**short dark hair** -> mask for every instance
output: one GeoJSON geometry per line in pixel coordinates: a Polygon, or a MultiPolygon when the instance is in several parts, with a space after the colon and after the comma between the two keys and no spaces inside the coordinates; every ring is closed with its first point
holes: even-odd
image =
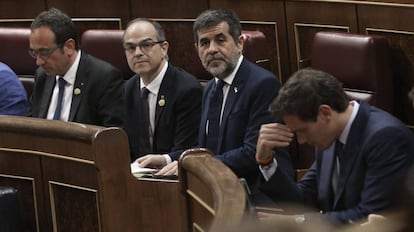
{"type": "Polygon", "coordinates": [[[134,19],[127,24],[125,31],[133,24],[134,24],[137,22],[142,22],[140,21],[147,22],[153,25],[157,34],[157,40],[160,41],[166,41],[166,37],[165,32],[162,26],[157,22],[151,19],[147,18],[138,18],[134,19]]]}
{"type": "Polygon", "coordinates": [[[339,113],[345,112],[349,101],[344,91],[340,82],[330,74],[310,68],[306,68],[298,71],[292,75],[280,90],[278,95],[270,106],[271,113],[276,117],[282,117],[288,115],[294,115],[304,122],[317,121],[319,106],[323,104],[329,105],[332,109],[339,113]]]}
{"type": "Polygon", "coordinates": [[[31,30],[33,30],[43,26],[49,27],[55,35],[55,43],[60,46],[64,44],[68,39],[73,39],[75,42],[75,49],[78,50],[79,48],[78,37],[76,29],[74,24],[70,17],[59,10],[55,8],[52,8],[47,11],[41,12],[34,20],[31,25],[31,30]]]}
{"type": "Polygon", "coordinates": [[[241,26],[239,18],[235,12],[231,10],[221,9],[210,9],[201,13],[196,19],[193,26],[193,34],[195,43],[198,43],[198,37],[197,32],[202,29],[209,28],[217,25],[222,22],[226,22],[229,26],[229,32],[235,42],[238,43],[238,40],[241,34],[241,26]]]}

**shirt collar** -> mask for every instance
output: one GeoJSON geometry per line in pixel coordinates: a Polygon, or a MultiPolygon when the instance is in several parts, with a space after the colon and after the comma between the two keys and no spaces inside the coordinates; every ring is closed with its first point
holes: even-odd
{"type": "Polygon", "coordinates": [[[156,95],[158,95],[159,89],[168,67],[168,62],[165,62],[165,63],[162,68],[158,75],[156,76],[154,80],[153,80],[147,85],[145,85],[142,79],[141,77],[140,79],[140,84],[141,88],[145,87],[152,93],[156,95]]]}
{"type": "MultiPolygon", "coordinates": [[[[243,59],[243,55],[240,55],[240,56],[236,65],[232,73],[226,77],[222,79],[227,85],[231,85],[240,66],[243,59]]],[[[215,79],[216,83],[218,80],[218,79],[216,76],[215,79]]]]}
{"type": "MultiPolygon", "coordinates": [[[[76,58],[74,62],[66,73],[64,74],[63,79],[68,83],[73,86],[75,82],[76,76],[76,75],[80,61],[81,53],[80,49],[77,53],[77,54],[76,58]]],[[[60,76],[56,76],[56,81],[57,79],[60,76]]]]}
{"type": "Polygon", "coordinates": [[[349,120],[348,121],[346,126],[342,132],[339,138],[338,139],[341,143],[345,145],[350,131],[350,129],[355,119],[359,109],[359,105],[360,106],[358,102],[353,100],[349,103],[353,104],[353,110],[349,120]]]}

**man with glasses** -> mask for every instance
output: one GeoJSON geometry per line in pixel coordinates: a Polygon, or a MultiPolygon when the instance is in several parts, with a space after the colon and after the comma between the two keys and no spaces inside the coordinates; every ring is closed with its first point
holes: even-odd
{"type": "Polygon", "coordinates": [[[29,53],[35,60],[39,67],[35,75],[35,83],[31,101],[31,115],[35,117],[67,121],[71,121],[108,127],[113,126],[121,126],[123,121],[122,98],[123,79],[121,73],[110,64],[89,55],[80,50],[76,30],[71,18],[57,9],[52,8],[39,14],[31,24],[31,33],[29,38],[30,46],[29,53]]]}
{"type": "Polygon", "coordinates": [[[168,52],[169,44],[166,40],[164,31],[158,23],[149,19],[138,18],[128,24],[123,37],[126,58],[130,68],[137,74],[126,82],[124,94],[124,108],[125,112],[124,129],[128,134],[132,161],[138,162],[140,167],[162,167],[179,157],[183,150],[196,146],[200,118],[202,91],[202,87],[196,78],[182,69],[175,67],[168,62],[168,52]]]}

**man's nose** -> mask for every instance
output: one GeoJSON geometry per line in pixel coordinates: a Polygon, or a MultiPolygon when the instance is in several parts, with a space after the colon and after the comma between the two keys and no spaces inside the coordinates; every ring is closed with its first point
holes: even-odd
{"type": "Polygon", "coordinates": [[[138,56],[143,54],[143,53],[142,49],[138,46],[136,46],[134,51],[134,55],[137,56],[138,54],[138,56]]]}
{"type": "Polygon", "coordinates": [[[36,65],[40,66],[44,64],[45,62],[43,59],[38,56],[36,58],[36,65]]]}
{"type": "Polygon", "coordinates": [[[209,45],[208,50],[209,53],[212,53],[217,52],[218,49],[216,48],[218,48],[216,43],[215,42],[211,42],[209,45]]]}

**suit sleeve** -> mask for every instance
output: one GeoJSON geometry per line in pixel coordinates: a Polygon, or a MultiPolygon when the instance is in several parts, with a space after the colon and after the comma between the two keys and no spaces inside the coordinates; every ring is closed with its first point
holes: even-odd
{"type": "Polygon", "coordinates": [[[16,115],[23,116],[27,115],[28,111],[27,97],[26,92],[18,78],[12,71],[7,69],[2,69],[4,70],[0,70],[0,114],[7,115],[16,115]]]}
{"type": "Polygon", "coordinates": [[[201,106],[202,90],[201,86],[194,86],[180,96],[180,100],[177,102],[176,119],[175,125],[176,125],[174,137],[174,145],[170,154],[169,154],[172,160],[177,160],[183,151],[186,149],[196,146],[198,141],[197,137],[199,130],[200,119],[201,111],[201,106]]]}
{"type": "Polygon", "coordinates": [[[30,117],[41,117],[40,112],[41,98],[43,90],[45,86],[45,82],[47,77],[42,68],[38,67],[40,68],[37,68],[34,74],[34,82],[32,94],[29,99],[28,104],[29,112],[27,116],[30,117]]]}
{"type": "Polygon", "coordinates": [[[362,152],[366,154],[366,173],[364,179],[360,202],[354,207],[341,211],[329,212],[325,214],[332,220],[341,223],[346,223],[358,220],[366,216],[371,213],[380,211],[390,206],[395,198],[396,189],[403,179],[409,167],[412,163],[414,151],[412,141],[409,136],[401,130],[389,127],[378,132],[371,138],[367,138],[368,144],[362,152]]]}
{"type": "Polygon", "coordinates": [[[266,182],[263,177],[261,180],[260,189],[272,199],[277,202],[287,202],[317,207],[317,180],[316,162],[314,162],[300,182],[298,183],[292,178],[286,170],[279,165],[276,171],[271,178],[266,182]]]}
{"type": "Polygon", "coordinates": [[[264,79],[258,83],[246,83],[246,85],[256,84],[243,94],[249,94],[248,99],[245,100],[247,104],[245,112],[242,112],[246,115],[235,115],[240,118],[234,119],[230,118],[227,120],[237,120],[243,118],[244,122],[238,122],[242,124],[246,123],[246,125],[240,125],[240,127],[245,127],[244,134],[232,134],[232,138],[224,138],[227,139],[235,139],[240,135],[242,141],[241,146],[225,152],[215,157],[220,160],[229,167],[239,176],[245,176],[253,172],[257,172],[257,165],[255,159],[256,146],[260,128],[262,124],[272,122],[273,120],[268,110],[269,105],[277,94],[279,89],[279,84],[276,78],[272,77],[264,79]]]}
{"type": "Polygon", "coordinates": [[[98,101],[98,107],[97,111],[100,119],[103,126],[108,127],[114,126],[118,127],[122,126],[123,122],[123,116],[124,112],[122,106],[123,108],[123,97],[122,99],[124,81],[122,75],[119,71],[115,69],[111,69],[104,78],[100,77],[103,83],[100,85],[104,88],[98,101]]]}

